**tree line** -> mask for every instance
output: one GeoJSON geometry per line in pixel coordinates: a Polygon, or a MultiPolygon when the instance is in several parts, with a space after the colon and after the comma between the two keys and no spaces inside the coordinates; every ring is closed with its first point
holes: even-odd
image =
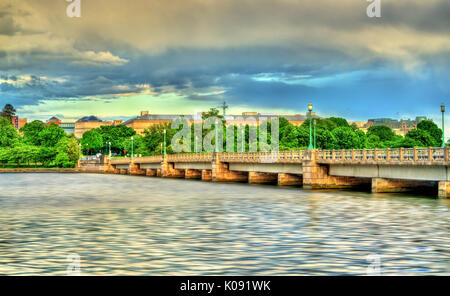
{"type": "MultiPolygon", "coordinates": [[[[110,126],[104,126],[85,132],[81,139],[77,139],[72,135],[67,136],[63,129],[54,123],[47,125],[40,121],[36,120],[26,124],[18,132],[12,124],[12,119],[15,115],[15,109],[10,105],[6,105],[0,115],[0,163],[3,167],[12,166],[74,167],[81,153],[87,155],[92,155],[97,153],[108,154],[111,148],[111,153],[118,156],[131,155],[131,150],[138,156],[159,155],[163,153],[164,141],[164,129],[166,133],[166,153],[174,153],[171,145],[172,139],[179,129],[172,129],[170,124],[157,124],[145,129],[143,135],[138,135],[135,130],[124,125],[110,126]]],[[[396,134],[388,126],[372,126],[365,132],[350,124],[343,118],[333,117],[329,118],[315,118],[316,136],[316,149],[363,149],[384,148],[441,147],[442,131],[433,121],[425,120],[417,124],[417,128],[409,131],[404,137],[396,134]]],[[[280,151],[289,150],[301,150],[308,148],[310,137],[310,123],[308,119],[299,126],[292,125],[286,118],[279,118],[279,147],[280,151]]],[[[217,109],[213,109],[203,113],[202,119],[214,116],[225,122],[217,109]]],[[[249,151],[248,141],[250,132],[250,128],[247,124],[244,135],[246,140],[245,151],[249,151]]],[[[209,130],[202,130],[202,139],[216,127],[212,126],[209,130]]],[[[227,128],[223,125],[224,145],[226,145],[226,136],[227,128]]],[[[235,126],[234,143],[237,142],[238,133],[235,126]]],[[[194,151],[194,139],[191,139],[192,151],[194,151]]],[[[270,121],[268,127],[270,144],[270,121]]],[[[190,128],[194,130],[193,123],[190,128]]]]}

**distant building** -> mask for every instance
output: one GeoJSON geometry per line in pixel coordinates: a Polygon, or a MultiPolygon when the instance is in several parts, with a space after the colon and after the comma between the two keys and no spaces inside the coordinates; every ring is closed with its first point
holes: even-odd
{"type": "Polygon", "coordinates": [[[417,116],[414,120],[408,119],[401,119],[399,120],[388,118],[369,119],[366,125],[360,128],[365,131],[372,126],[387,126],[391,128],[397,135],[405,136],[410,130],[417,128],[417,124],[423,120],[427,120],[427,116],[417,116]]]}
{"type": "Polygon", "coordinates": [[[54,124],[58,125],[65,131],[67,135],[70,135],[74,133],[75,125],[75,123],[73,122],[64,122],[58,118],[56,117],[51,117],[48,121],[47,119],[46,125],[54,124]]]}
{"type": "Polygon", "coordinates": [[[12,123],[17,130],[20,130],[27,122],[27,118],[20,118],[17,116],[16,116],[11,119],[12,123]]]}
{"type": "MultiPolygon", "coordinates": [[[[193,123],[195,119],[201,119],[201,113],[196,116],[192,115],[165,115],[151,114],[147,111],[142,111],[140,116],[138,116],[127,121],[124,124],[129,127],[134,129],[137,134],[144,134],[144,130],[154,125],[165,124],[170,124],[175,119],[181,116],[187,119],[189,123],[193,123]]],[[[295,114],[297,115],[281,115],[269,114],[254,112],[244,112],[240,115],[226,115],[225,118],[227,124],[239,125],[241,124],[256,125],[262,119],[270,119],[270,117],[276,116],[285,118],[294,125],[299,126],[308,118],[307,115],[295,114]]],[[[314,113],[312,113],[313,118],[318,116],[314,113]]]]}
{"type": "Polygon", "coordinates": [[[108,121],[104,121],[95,116],[87,116],[80,119],[74,123],[74,133],[75,137],[80,138],[82,138],[83,134],[87,131],[103,126],[118,125],[123,123],[123,121],[121,120],[108,121]]]}

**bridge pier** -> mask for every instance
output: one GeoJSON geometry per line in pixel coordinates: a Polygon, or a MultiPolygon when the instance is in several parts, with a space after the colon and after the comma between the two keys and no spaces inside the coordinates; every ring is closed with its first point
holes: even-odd
{"type": "Polygon", "coordinates": [[[303,188],[308,189],[344,189],[349,188],[370,187],[370,179],[352,177],[342,176],[331,176],[329,173],[329,166],[317,163],[318,150],[305,150],[305,156],[302,162],[303,174],[303,188]]]}
{"type": "Polygon", "coordinates": [[[301,186],[303,183],[302,175],[289,174],[285,173],[279,173],[278,176],[278,185],[283,186],[301,186]]]}
{"type": "Polygon", "coordinates": [[[217,182],[248,182],[248,172],[230,171],[229,168],[229,163],[225,163],[220,161],[219,153],[214,153],[212,164],[212,181],[217,182]]]}
{"type": "Polygon", "coordinates": [[[146,176],[153,176],[151,177],[157,176],[157,169],[146,169],[146,176]]]}
{"type": "Polygon", "coordinates": [[[432,182],[420,181],[408,180],[394,179],[376,178],[372,178],[372,193],[385,193],[406,192],[423,191],[423,192],[436,190],[436,189],[432,182]]]}
{"type": "Polygon", "coordinates": [[[277,174],[271,173],[250,172],[249,172],[248,175],[248,182],[251,184],[277,184],[278,178],[277,174]]]}
{"type": "Polygon", "coordinates": [[[120,169],[119,172],[119,174],[123,175],[127,175],[128,174],[128,170],[126,169],[120,169]]]}
{"type": "Polygon", "coordinates": [[[201,179],[202,177],[202,172],[201,170],[193,169],[186,169],[185,172],[185,178],[188,179],[201,179]]]}
{"type": "Polygon", "coordinates": [[[140,165],[133,162],[131,162],[129,171],[130,175],[146,175],[146,170],[144,169],[140,169],[140,165]]]}
{"type": "Polygon", "coordinates": [[[212,181],[212,170],[208,170],[204,169],[202,171],[202,175],[201,177],[202,181],[212,181]]]}
{"type": "Polygon", "coordinates": [[[450,198],[450,181],[440,181],[438,185],[438,198],[450,198]]]}

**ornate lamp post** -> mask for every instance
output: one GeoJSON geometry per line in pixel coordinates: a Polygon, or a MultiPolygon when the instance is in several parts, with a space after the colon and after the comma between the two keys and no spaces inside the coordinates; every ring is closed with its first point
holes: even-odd
{"type": "Polygon", "coordinates": [[[215,127],[215,152],[219,152],[218,133],[218,121],[216,118],[215,127]]]}
{"type": "Polygon", "coordinates": [[[241,152],[245,152],[245,126],[244,129],[241,130],[241,152]]]}
{"type": "Polygon", "coordinates": [[[109,157],[111,157],[111,142],[108,142],[109,152],[109,157]]]}
{"type": "Polygon", "coordinates": [[[309,144],[308,149],[312,149],[314,148],[312,142],[312,130],[311,113],[313,109],[313,107],[311,103],[309,105],[308,103],[309,119],[310,130],[309,137],[309,144]]]}
{"type": "Polygon", "coordinates": [[[133,159],[134,155],[134,137],[131,137],[131,156],[133,159]]]}
{"type": "Polygon", "coordinates": [[[445,129],[444,131],[445,124],[444,120],[445,106],[444,104],[441,105],[442,121],[442,143],[441,147],[444,148],[445,148],[445,129]]]}
{"type": "Polygon", "coordinates": [[[313,120],[314,130],[314,142],[313,146],[315,150],[317,148],[316,139],[316,119],[313,120]]]}
{"type": "Polygon", "coordinates": [[[166,155],[167,154],[166,149],[166,133],[167,133],[165,129],[164,130],[164,143],[163,141],[164,145],[164,155],[166,155]]]}
{"type": "Polygon", "coordinates": [[[80,142],[79,144],[79,158],[81,161],[82,157],[82,146],[80,142]]]}

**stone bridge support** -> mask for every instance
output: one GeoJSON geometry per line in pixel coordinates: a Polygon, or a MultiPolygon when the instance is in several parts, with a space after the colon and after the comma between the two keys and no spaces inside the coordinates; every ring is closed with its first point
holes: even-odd
{"type": "Polygon", "coordinates": [[[305,150],[305,157],[302,162],[303,174],[303,188],[308,189],[339,189],[363,187],[370,188],[370,179],[340,176],[333,176],[329,175],[329,165],[321,165],[317,163],[317,150],[305,150]]]}
{"type": "Polygon", "coordinates": [[[202,175],[201,177],[202,181],[212,181],[212,170],[208,170],[204,169],[202,171],[202,175]]]}
{"type": "Polygon", "coordinates": [[[435,182],[418,181],[410,180],[391,179],[379,178],[372,178],[372,193],[384,193],[407,192],[413,192],[417,191],[430,192],[436,192],[435,182]]]}
{"type": "Polygon", "coordinates": [[[248,174],[248,182],[251,184],[277,184],[278,178],[277,174],[270,173],[250,172],[248,174]]]}
{"type": "Polygon", "coordinates": [[[438,197],[441,198],[450,198],[450,181],[440,181],[438,185],[438,197]]]}
{"type": "Polygon", "coordinates": [[[217,182],[248,182],[248,173],[246,172],[230,171],[229,168],[229,163],[225,163],[220,161],[219,153],[214,153],[213,157],[212,166],[212,181],[217,182]]]}
{"type": "Polygon", "coordinates": [[[144,169],[140,169],[140,165],[133,162],[131,162],[129,171],[130,175],[146,175],[146,170],[144,169]]]}
{"type": "Polygon", "coordinates": [[[285,173],[279,173],[278,176],[278,185],[283,186],[302,186],[303,182],[302,175],[289,174],[285,173]]]}
{"type": "Polygon", "coordinates": [[[151,177],[157,176],[157,171],[159,170],[155,169],[146,169],[146,176],[153,176],[151,177]]]}
{"type": "Polygon", "coordinates": [[[175,164],[170,162],[168,162],[168,158],[167,155],[164,155],[164,157],[163,161],[161,165],[161,177],[168,178],[184,178],[185,176],[185,170],[183,169],[175,169],[175,164]]]}
{"type": "Polygon", "coordinates": [[[202,170],[192,169],[186,169],[185,172],[185,178],[188,179],[201,179],[202,177],[202,170]]]}

